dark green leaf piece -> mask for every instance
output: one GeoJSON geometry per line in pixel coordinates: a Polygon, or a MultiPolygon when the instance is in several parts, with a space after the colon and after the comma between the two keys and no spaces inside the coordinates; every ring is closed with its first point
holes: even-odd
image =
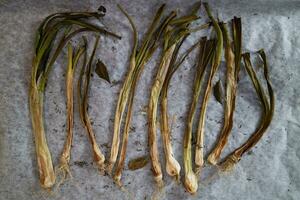
{"type": "Polygon", "coordinates": [[[101,78],[105,80],[109,83],[111,83],[110,80],[107,68],[105,64],[100,60],[98,58],[98,62],[97,60],[95,71],[97,75],[101,78]]]}
{"type": "Polygon", "coordinates": [[[129,161],[128,166],[129,170],[135,170],[140,169],[146,166],[149,161],[149,157],[147,156],[144,156],[140,157],[133,159],[129,161]]]}
{"type": "Polygon", "coordinates": [[[215,84],[213,89],[214,93],[213,93],[217,101],[221,104],[223,104],[223,101],[224,93],[222,84],[220,80],[218,80],[216,84],[215,84]]]}

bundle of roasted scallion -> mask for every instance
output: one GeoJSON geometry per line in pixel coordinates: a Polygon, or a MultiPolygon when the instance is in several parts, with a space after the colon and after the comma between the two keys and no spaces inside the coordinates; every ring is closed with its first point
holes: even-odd
{"type": "Polygon", "coordinates": [[[134,34],[134,43],[130,59],[130,68],[122,87],[120,92],[115,115],[114,130],[112,145],[111,150],[110,158],[108,166],[108,172],[110,173],[117,158],[119,147],[121,122],[127,105],[127,110],[125,122],[124,129],[122,144],[119,162],[117,164],[114,176],[114,180],[120,185],[121,174],[123,169],[125,158],[128,137],[130,126],[132,110],[133,103],[136,85],[139,77],[145,65],[152,55],[157,48],[159,40],[161,36],[166,30],[168,23],[175,17],[175,13],[171,12],[162,22],[160,22],[165,6],[166,5],[162,5],[158,10],[139,48],[138,47],[137,31],[134,24],[132,19],[130,17],[120,5],[119,7],[128,19],[132,27],[134,34]]]}
{"type": "MultiPolygon", "coordinates": [[[[91,12],[67,12],[65,13],[56,13],[49,16],[40,24],[36,34],[35,49],[33,61],[29,95],[30,109],[33,129],[35,141],[38,167],[40,175],[40,182],[42,187],[48,188],[54,185],[56,177],[54,171],[50,152],[47,143],[45,133],[43,117],[43,99],[48,77],[51,71],[52,67],[65,45],[75,36],[83,32],[94,32],[114,37],[120,39],[120,36],[108,31],[103,28],[86,21],[86,19],[93,18],[99,19],[103,17],[105,13],[91,12]]],[[[61,160],[64,167],[65,168],[69,159],[69,152],[72,136],[72,130],[69,130],[68,134],[70,135],[61,160]]],[[[72,106],[71,87],[68,90],[68,130],[72,125],[72,106]]],[[[74,58],[70,58],[69,65],[70,71],[68,77],[68,87],[70,87],[74,65],[77,61],[80,51],[74,58]]],[[[69,48],[70,55],[72,52],[71,48],[69,48]]]]}
{"type": "MultiPolygon", "coordinates": [[[[139,41],[135,24],[127,12],[118,4],[119,9],[127,18],[133,30],[133,44],[130,57],[129,70],[120,91],[115,113],[111,150],[106,169],[117,184],[121,187],[121,178],[124,167],[136,87],[144,67],[157,49],[161,46],[160,57],[155,77],[152,84],[148,106],[148,134],[149,156],[140,157],[129,162],[129,169],[134,170],[141,168],[150,160],[155,181],[159,187],[163,187],[163,171],[159,156],[157,131],[158,109],[160,104],[160,121],[166,173],[179,180],[181,167],[173,152],[171,141],[171,130],[169,126],[168,107],[168,90],[173,75],[179,67],[194,49],[198,48],[193,85],[192,97],[186,122],[186,127],[183,137],[183,156],[184,175],[183,182],[187,191],[193,194],[197,192],[199,179],[205,161],[204,156],[204,142],[206,113],[213,87],[213,83],[219,68],[224,51],[226,72],[224,96],[221,92],[221,83],[220,79],[214,88],[215,97],[224,105],[224,123],[214,147],[208,156],[207,161],[213,165],[218,165],[221,170],[230,170],[240,160],[244,153],[250,150],[262,137],[271,123],[274,113],[274,94],[269,75],[269,68],[265,51],[260,49],[257,53],[262,62],[265,81],[267,85],[268,95],[252,65],[249,53],[242,53],[242,27],[241,18],[234,17],[231,21],[231,30],[227,29],[228,24],[215,19],[207,3],[203,3],[209,22],[195,28],[191,24],[199,18],[197,14],[202,5],[199,1],[188,15],[178,17],[176,11],[172,11],[164,16],[165,4],[159,7],[144,37],[139,41]],[[227,143],[234,124],[233,119],[235,109],[240,70],[242,65],[241,60],[245,61],[243,65],[263,106],[263,111],[259,126],[246,142],[236,149],[220,162],[220,157],[227,143]],[[187,37],[197,31],[211,27],[213,31],[211,35],[201,36],[197,42],[179,56],[180,49],[187,37]],[[195,122],[198,104],[200,104],[199,121],[195,122]],[[204,96],[202,102],[200,103],[200,95],[203,89],[204,96]],[[208,73],[206,86],[204,80],[208,73]],[[122,142],[120,139],[123,129],[122,142]],[[192,129],[196,123],[196,130],[192,129]],[[124,129],[121,128],[124,120],[124,129]]],[[[88,40],[83,36],[83,45],[75,49],[69,41],[79,33],[90,31],[121,39],[119,36],[87,21],[90,18],[103,18],[106,9],[101,7],[98,12],[81,12],[59,13],[48,16],[41,24],[37,31],[30,87],[30,107],[41,186],[48,189],[54,185],[56,177],[46,139],[43,118],[43,99],[48,77],[53,65],[63,48],[68,42],[68,61],[66,73],[67,123],[67,136],[60,159],[59,170],[62,170],[64,177],[70,173],[69,166],[73,133],[73,98],[74,94],[73,87],[76,66],[83,54],[82,67],[79,76],[78,85],[78,95],[80,119],[87,132],[92,148],[94,159],[102,173],[104,169],[105,157],[96,142],[96,138],[88,112],[88,96],[91,76],[94,69],[94,59],[100,36],[97,35],[93,50],[89,59],[87,54],[88,40]]],[[[100,77],[110,82],[106,66],[99,59],[96,64],[95,71],[100,77]]]]}

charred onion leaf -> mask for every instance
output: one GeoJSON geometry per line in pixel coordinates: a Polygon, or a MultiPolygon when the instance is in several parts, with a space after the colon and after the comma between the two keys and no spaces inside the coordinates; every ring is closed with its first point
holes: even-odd
{"type": "Polygon", "coordinates": [[[111,83],[110,80],[106,65],[100,60],[98,58],[98,62],[97,60],[95,71],[97,75],[101,78],[105,80],[109,83],[111,83]]]}
{"type": "Polygon", "coordinates": [[[137,170],[142,168],[146,166],[149,161],[149,157],[147,156],[144,156],[140,157],[133,159],[129,161],[128,166],[129,170],[137,170]]]}
{"type": "Polygon", "coordinates": [[[223,92],[223,88],[222,84],[220,80],[219,79],[215,85],[214,85],[213,89],[214,93],[213,93],[217,101],[221,104],[223,104],[223,99],[224,95],[223,92]]]}

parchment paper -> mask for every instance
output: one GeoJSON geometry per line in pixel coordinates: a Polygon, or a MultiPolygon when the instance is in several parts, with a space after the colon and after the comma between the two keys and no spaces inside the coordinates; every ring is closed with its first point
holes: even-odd
{"type": "MultiPolygon", "coordinates": [[[[58,189],[52,193],[42,190],[39,185],[36,158],[28,105],[28,91],[33,53],[34,34],[40,22],[51,13],[62,11],[96,10],[102,4],[108,9],[103,24],[109,29],[122,35],[123,39],[119,41],[102,37],[96,57],[101,58],[108,68],[113,84],[110,85],[93,75],[89,104],[89,111],[98,143],[108,158],[112,136],[115,107],[118,93],[127,70],[132,40],[132,33],[128,22],[117,8],[116,3],[121,3],[135,21],[140,37],[142,37],[161,1],[134,0],[114,1],[66,1],[60,0],[42,1],[34,0],[22,1],[0,0],[0,145],[0,199],[129,199],[128,192],[136,199],[152,199],[156,190],[149,163],[145,168],[135,171],[129,171],[126,164],[122,180],[128,193],[119,190],[108,176],[100,176],[92,162],[91,148],[84,130],[80,122],[76,102],[75,107],[75,128],[71,162],[72,180],[66,182],[58,189]]],[[[278,0],[268,1],[257,0],[249,1],[236,1],[232,0],[218,1],[209,1],[214,15],[227,22],[235,15],[242,17],[243,31],[243,50],[253,52],[261,48],[265,49],[269,61],[271,78],[276,94],[276,107],[275,116],[267,133],[253,150],[243,157],[233,172],[226,174],[217,174],[213,167],[205,167],[197,194],[192,196],[185,191],[181,184],[177,185],[164,171],[165,189],[157,196],[161,199],[194,199],[251,200],[300,199],[300,139],[299,135],[300,119],[299,97],[300,93],[300,72],[299,63],[300,2],[290,0],[282,1],[278,0]]],[[[65,140],[66,109],[65,102],[65,85],[64,74],[66,67],[66,50],[55,64],[46,90],[45,105],[46,135],[55,167],[65,140]]],[[[195,54],[192,54],[176,73],[172,79],[169,94],[169,112],[172,120],[172,142],[176,157],[182,165],[182,140],[188,108],[191,98],[195,59],[195,54]]],[[[248,77],[242,67],[233,129],[229,143],[222,156],[228,154],[246,140],[255,129],[260,116],[260,104],[248,77]]],[[[126,162],[131,159],[147,154],[147,120],[144,109],[148,102],[150,89],[156,69],[159,53],[158,51],[146,66],[138,85],[135,100],[134,112],[126,162]]],[[[205,137],[205,153],[209,152],[220,130],[223,119],[223,108],[212,96],[209,104],[205,137]]],[[[179,14],[184,14],[194,5],[194,1],[178,0],[174,1],[166,1],[168,10],[179,8],[179,14]]],[[[182,50],[191,46],[205,32],[190,35],[182,50]]],[[[164,159],[160,137],[158,137],[162,165],[164,167],[164,159]]],[[[205,13],[201,10],[202,19],[193,25],[199,25],[207,19],[205,13]]],[[[214,82],[224,73],[224,64],[214,82]]],[[[90,36],[92,42],[94,37],[90,36]]]]}

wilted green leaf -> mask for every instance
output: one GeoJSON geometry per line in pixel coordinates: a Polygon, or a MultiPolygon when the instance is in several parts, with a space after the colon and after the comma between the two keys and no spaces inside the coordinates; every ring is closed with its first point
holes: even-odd
{"type": "Polygon", "coordinates": [[[95,71],[98,76],[103,79],[110,83],[111,83],[110,80],[109,75],[107,69],[107,68],[104,63],[100,60],[98,58],[98,62],[97,60],[95,71]]]}
{"type": "Polygon", "coordinates": [[[147,165],[147,164],[149,161],[149,157],[147,156],[143,156],[141,157],[140,157],[130,160],[128,164],[128,168],[131,170],[135,170],[140,169],[147,165]]]}
{"type": "Polygon", "coordinates": [[[222,100],[223,102],[224,93],[222,84],[220,80],[218,80],[216,84],[215,84],[213,88],[214,92],[215,93],[213,93],[217,101],[221,104],[223,104],[222,100]]]}

